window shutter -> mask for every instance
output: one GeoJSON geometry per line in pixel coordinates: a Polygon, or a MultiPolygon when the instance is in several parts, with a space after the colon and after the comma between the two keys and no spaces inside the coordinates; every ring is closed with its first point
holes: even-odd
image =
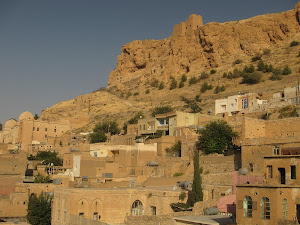
{"type": "Polygon", "coordinates": [[[243,201],[242,200],[238,200],[237,204],[237,208],[240,209],[244,208],[243,207],[243,201]]]}

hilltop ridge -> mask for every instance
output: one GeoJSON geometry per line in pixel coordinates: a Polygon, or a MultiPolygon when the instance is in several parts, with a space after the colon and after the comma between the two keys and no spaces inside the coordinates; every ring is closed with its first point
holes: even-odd
{"type": "Polygon", "coordinates": [[[144,83],[154,77],[160,80],[166,80],[171,76],[177,77],[183,74],[193,75],[199,73],[206,69],[219,67],[225,64],[224,58],[246,57],[257,53],[278,44],[297,33],[299,33],[299,2],[294,9],[280,13],[263,15],[239,21],[220,23],[213,22],[203,25],[202,17],[196,14],[190,15],[186,21],[179,24],[175,25],[171,37],[161,40],[147,40],[143,41],[137,40],[124,45],[122,48],[122,54],[118,56],[117,65],[116,69],[111,72],[108,82],[108,87],[117,86],[118,89],[123,89],[125,84],[131,80],[138,79],[144,83]]]}

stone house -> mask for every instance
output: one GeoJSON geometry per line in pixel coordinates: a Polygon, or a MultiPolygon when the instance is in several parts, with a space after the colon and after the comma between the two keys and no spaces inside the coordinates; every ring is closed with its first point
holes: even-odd
{"type": "Polygon", "coordinates": [[[232,96],[229,96],[225,99],[219,99],[215,100],[215,115],[228,113],[229,116],[239,113],[249,113],[257,110],[263,105],[267,103],[267,101],[263,100],[261,100],[257,93],[247,93],[245,94],[236,95],[232,96]]]}
{"type": "MultiPolygon", "coordinates": [[[[237,207],[236,211],[238,224],[283,224],[288,224],[297,222],[300,223],[300,179],[299,175],[300,171],[300,159],[299,155],[275,155],[264,157],[264,170],[265,178],[264,183],[256,184],[249,184],[237,185],[237,207]]],[[[297,153],[299,154],[299,147],[297,153]]]]}
{"type": "Polygon", "coordinates": [[[84,217],[91,220],[100,221],[111,224],[119,224],[124,223],[125,218],[130,215],[134,216],[151,215],[167,215],[173,212],[170,206],[170,203],[179,202],[179,196],[183,191],[180,189],[175,189],[169,186],[161,186],[159,187],[112,188],[90,189],[63,188],[55,189],[54,192],[53,208],[52,213],[52,220],[51,224],[55,225],[68,224],[72,225],[72,216],[78,217],[84,217]]]}

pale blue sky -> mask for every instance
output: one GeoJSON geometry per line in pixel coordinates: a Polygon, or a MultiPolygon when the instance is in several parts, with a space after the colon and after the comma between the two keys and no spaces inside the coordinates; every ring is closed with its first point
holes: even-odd
{"type": "Polygon", "coordinates": [[[41,110],[60,102],[97,89],[106,86],[109,74],[116,66],[117,55],[121,54],[122,45],[134,40],[157,39],[170,37],[174,25],[186,20],[190,14],[196,13],[203,16],[204,23],[215,21],[221,22],[244,19],[263,14],[282,12],[293,8],[297,2],[296,0],[191,0],[184,1],[174,0],[153,0],[149,1],[139,0],[112,0],[108,1],[94,0],[8,0],[0,0],[0,121],[3,125],[9,118],[18,118],[21,112],[26,111],[40,114],[41,110]]]}

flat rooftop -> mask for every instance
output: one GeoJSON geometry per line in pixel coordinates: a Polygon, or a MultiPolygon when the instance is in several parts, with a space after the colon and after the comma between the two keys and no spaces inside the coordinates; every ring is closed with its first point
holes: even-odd
{"type": "Polygon", "coordinates": [[[230,216],[224,215],[200,215],[198,216],[186,216],[174,217],[174,221],[175,220],[179,222],[186,222],[194,224],[213,225],[218,225],[222,224],[227,225],[236,224],[230,216]]]}

